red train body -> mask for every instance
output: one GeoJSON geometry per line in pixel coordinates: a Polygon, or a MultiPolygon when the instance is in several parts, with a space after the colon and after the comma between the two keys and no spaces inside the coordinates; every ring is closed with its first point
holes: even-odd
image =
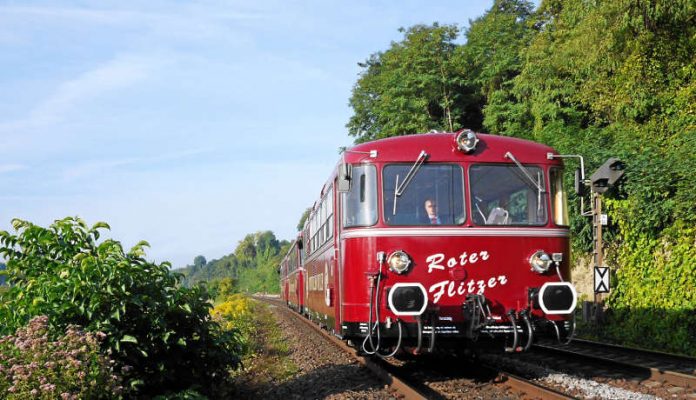
{"type": "Polygon", "coordinates": [[[301,261],[301,238],[292,243],[288,252],[281,263],[279,272],[281,277],[280,284],[280,291],[282,299],[292,308],[300,312],[304,312],[304,272],[301,261]]]}
{"type": "Polygon", "coordinates": [[[562,184],[562,162],[547,155],[557,153],[548,146],[519,139],[463,131],[395,137],[364,143],[347,150],[326,183],[291,254],[299,250],[296,281],[288,266],[282,278],[284,299],[343,338],[362,344],[365,352],[391,352],[403,347],[418,352],[440,345],[460,346],[486,337],[502,343],[509,352],[527,349],[538,335],[549,334],[563,340],[570,338],[574,328],[573,313],[578,296],[569,281],[569,236],[566,200],[562,184]],[[304,282],[304,291],[292,290],[292,282],[304,282]]]}

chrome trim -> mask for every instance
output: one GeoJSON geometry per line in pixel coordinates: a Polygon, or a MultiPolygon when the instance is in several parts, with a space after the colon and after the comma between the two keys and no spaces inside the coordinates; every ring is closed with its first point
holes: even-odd
{"type": "Polygon", "coordinates": [[[468,228],[464,227],[458,228],[430,228],[375,228],[343,231],[340,236],[340,240],[353,238],[376,237],[382,237],[425,236],[433,237],[444,236],[482,236],[493,237],[497,236],[510,237],[558,237],[565,238],[569,237],[569,229],[545,228],[538,228],[534,229],[524,228],[468,228]]]}

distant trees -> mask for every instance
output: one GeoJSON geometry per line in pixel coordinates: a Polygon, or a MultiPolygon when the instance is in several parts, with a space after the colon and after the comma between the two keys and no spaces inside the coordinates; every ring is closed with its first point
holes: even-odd
{"type": "Polygon", "coordinates": [[[199,267],[202,256],[195,257],[193,265],[177,271],[184,275],[182,282],[185,286],[190,287],[201,282],[206,283],[210,292],[214,296],[236,292],[261,292],[278,293],[278,278],[277,269],[283,256],[287,253],[288,241],[279,241],[271,231],[260,231],[255,233],[248,234],[239,242],[234,251],[218,260],[213,260],[199,267]]]}

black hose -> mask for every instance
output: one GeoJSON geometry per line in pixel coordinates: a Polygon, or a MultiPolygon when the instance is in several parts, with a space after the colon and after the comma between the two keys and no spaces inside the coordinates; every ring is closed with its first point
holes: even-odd
{"type": "Polygon", "coordinates": [[[527,351],[531,346],[533,342],[534,337],[533,328],[529,318],[526,312],[522,312],[522,318],[524,321],[528,329],[528,339],[526,344],[523,351],[527,351]]]}
{"type": "Polygon", "coordinates": [[[431,335],[431,339],[428,351],[430,352],[428,353],[433,353],[435,347],[436,337],[436,327],[437,315],[433,312],[431,315],[431,324],[432,330],[431,335]]]}
{"type": "MultiPolygon", "coordinates": [[[[372,339],[372,332],[373,328],[372,324],[373,302],[374,286],[370,286],[369,306],[368,327],[367,331],[367,335],[364,340],[362,346],[363,351],[368,354],[374,354],[376,351],[374,343],[372,339]],[[367,350],[366,345],[369,342],[372,350],[367,350]]],[[[379,345],[379,338],[378,343],[379,345]]]]}
{"type": "Polygon", "coordinates": [[[417,317],[416,315],[417,327],[417,346],[414,352],[417,354],[420,352],[422,345],[422,322],[421,317],[419,314],[417,317]]]}
{"type": "Polygon", "coordinates": [[[511,309],[508,315],[508,316],[512,324],[513,334],[513,346],[511,347],[505,348],[506,353],[507,352],[514,352],[516,349],[518,345],[518,335],[515,317],[514,318],[514,313],[511,309]]]}

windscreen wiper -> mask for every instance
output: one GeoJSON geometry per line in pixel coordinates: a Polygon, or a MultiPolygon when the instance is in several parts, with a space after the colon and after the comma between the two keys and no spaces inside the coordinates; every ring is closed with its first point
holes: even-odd
{"type": "Polygon", "coordinates": [[[532,177],[528,170],[516,159],[512,153],[508,151],[503,157],[508,158],[514,162],[523,174],[527,179],[529,183],[531,183],[533,187],[537,189],[537,196],[538,212],[541,212],[542,208],[542,203],[541,201],[542,193],[546,193],[546,191],[542,184],[543,184],[542,176],[538,176],[536,180],[532,177]]]}
{"type": "Polygon", "coordinates": [[[393,205],[393,215],[396,215],[396,210],[397,198],[401,196],[412,180],[422,165],[428,157],[428,155],[423,149],[419,155],[415,162],[401,183],[399,183],[398,174],[396,180],[395,189],[393,205]]]}
{"type": "Polygon", "coordinates": [[[545,193],[545,189],[541,186],[540,182],[534,179],[529,172],[514,156],[510,151],[505,154],[505,158],[511,159],[517,166],[528,180],[533,186],[533,187],[537,189],[539,193],[545,193]]]}

